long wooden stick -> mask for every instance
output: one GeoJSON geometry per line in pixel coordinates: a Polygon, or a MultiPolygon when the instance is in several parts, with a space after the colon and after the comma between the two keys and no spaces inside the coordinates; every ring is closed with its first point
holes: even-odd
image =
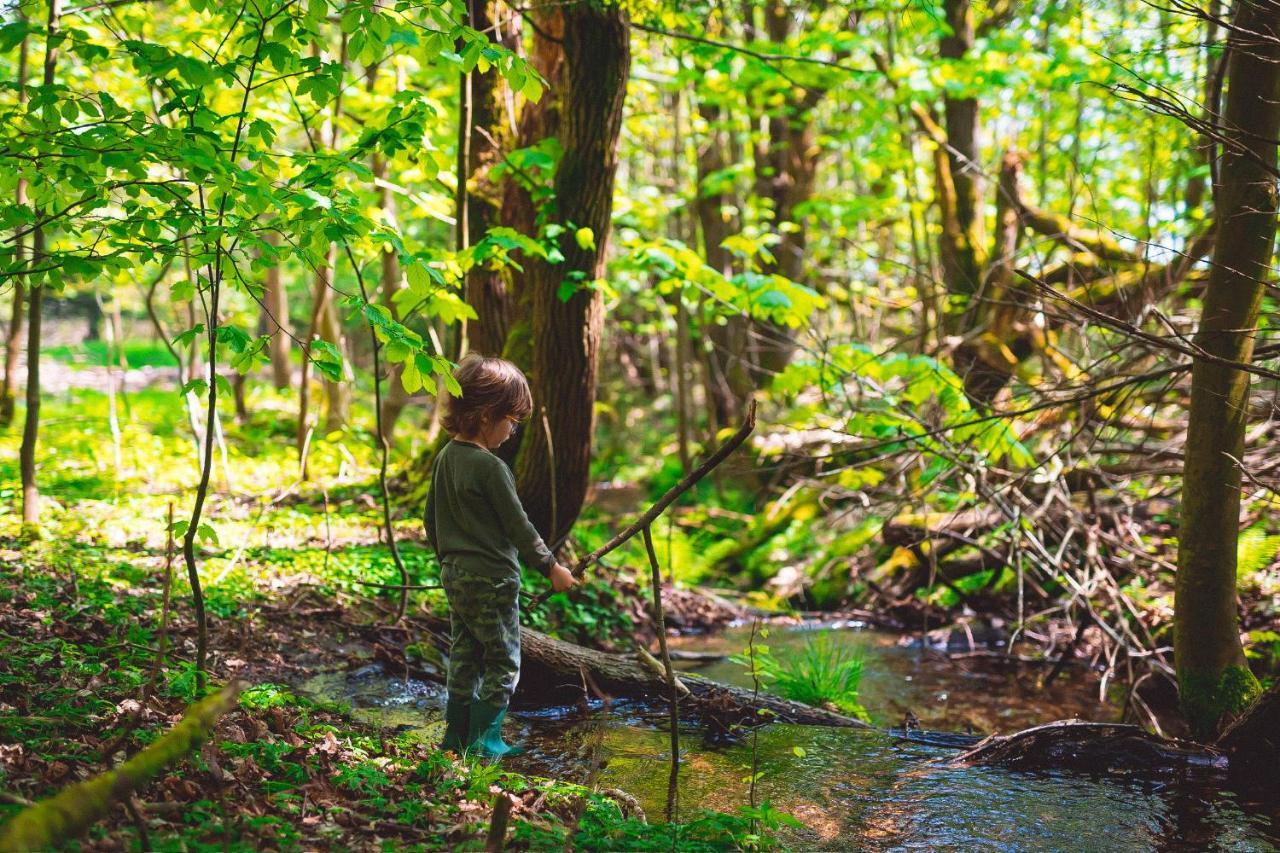
{"type": "MultiPolygon", "coordinates": [[[[729,457],[747,438],[754,429],[756,421],[756,405],[753,399],[749,404],[745,419],[739,430],[719,448],[715,453],[668,491],[638,519],[603,545],[591,552],[576,563],[571,572],[575,578],[581,578],[587,569],[604,556],[621,546],[651,524],[661,513],[683,494],[729,457]]],[[[543,603],[553,592],[547,591],[531,600],[530,606],[537,606],[543,603]]]]}

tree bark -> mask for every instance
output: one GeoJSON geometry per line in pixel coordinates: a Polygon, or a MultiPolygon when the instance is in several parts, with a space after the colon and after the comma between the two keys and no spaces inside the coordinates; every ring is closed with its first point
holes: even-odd
{"type": "Polygon", "coordinates": [[[983,329],[978,340],[966,341],[956,348],[952,360],[957,372],[963,378],[966,395],[983,405],[989,405],[1008,382],[1017,366],[1018,360],[991,358],[986,351],[992,349],[1013,353],[1010,347],[1016,334],[1015,327],[1029,299],[1014,273],[1017,251],[1023,227],[1020,211],[1019,183],[1022,170],[1022,158],[1017,152],[1007,152],[1003,158],[998,187],[996,214],[996,232],[991,261],[980,294],[981,298],[968,306],[968,315],[975,318],[964,323],[966,327],[983,329]]]}
{"type": "Polygon", "coordinates": [[[343,375],[339,381],[324,378],[325,398],[325,429],[329,432],[340,430],[346,426],[350,414],[352,374],[349,349],[346,342],[336,304],[329,293],[331,280],[336,270],[336,246],[331,244],[328,256],[330,263],[317,271],[316,280],[317,293],[324,292],[324,304],[319,316],[318,332],[321,338],[334,346],[343,356],[343,375]]]}
{"type": "MultiPolygon", "coordinates": [[[[727,193],[709,188],[708,180],[727,167],[722,130],[719,126],[721,112],[718,106],[703,102],[697,107],[709,130],[698,149],[697,162],[698,193],[695,208],[702,236],[704,256],[708,265],[727,278],[734,274],[732,254],[721,244],[740,227],[735,217],[726,217],[727,207],[737,207],[727,193]]],[[[707,366],[707,393],[715,424],[727,424],[736,421],[753,388],[747,350],[748,320],[737,315],[726,318],[725,325],[707,321],[704,328],[710,347],[705,354],[707,366]]]]}
{"type": "Polygon", "coordinates": [[[1215,745],[1229,755],[1232,773],[1247,776],[1253,782],[1268,786],[1273,793],[1280,793],[1280,775],[1274,771],[1280,764],[1280,684],[1273,687],[1257,701],[1237,720],[1225,730],[1215,745]]]}
{"type": "MultiPolygon", "coordinates": [[[[775,260],[764,265],[762,272],[779,275],[798,283],[803,282],[807,257],[807,237],[804,224],[797,215],[798,208],[813,197],[819,153],[813,113],[827,92],[821,87],[809,87],[796,98],[786,100],[779,111],[766,116],[767,137],[756,153],[757,195],[771,202],[773,222],[780,238],[772,253],[775,260]]],[[[789,363],[796,349],[792,329],[766,320],[754,320],[749,335],[752,370],[755,384],[764,387],[789,363]]],[[[796,23],[794,9],[782,3],[771,3],[764,6],[765,29],[771,42],[781,47],[791,35],[796,23]]],[[[851,10],[847,23],[850,29],[856,28],[860,13],[851,10]]],[[[811,14],[820,15],[826,8],[826,3],[814,3],[811,14]]]]}
{"type": "MultiPolygon", "coordinates": [[[[265,276],[264,308],[262,333],[271,335],[269,347],[273,385],[278,390],[289,389],[292,384],[292,367],[290,359],[291,340],[289,336],[287,291],[282,282],[279,265],[273,265],[267,269],[265,276]]],[[[266,235],[266,240],[274,245],[280,240],[273,231],[266,235]]]]}
{"type": "MultiPolygon", "coordinates": [[[[1202,57],[1203,62],[1201,119],[1213,126],[1219,113],[1220,77],[1219,60],[1217,51],[1220,46],[1217,41],[1221,8],[1220,0],[1210,0],[1204,19],[1204,31],[1202,57]]],[[[1184,197],[1186,213],[1192,213],[1203,203],[1209,181],[1204,174],[1196,174],[1188,180],[1184,197]]],[[[1211,168],[1217,144],[1211,132],[1203,132],[1193,151],[1193,163],[1211,168]]]]}
{"type": "MultiPolygon", "coordinates": [[[[28,314],[26,404],[23,435],[20,450],[20,466],[23,491],[23,524],[37,524],[39,520],[39,491],[36,479],[36,453],[39,431],[41,326],[44,285],[40,283],[28,286],[29,309],[28,314]]],[[[57,63],[57,43],[61,20],[61,0],[49,0],[42,84],[46,92],[53,87],[57,63]]],[[[39,268],[45,256],[46,234],[43,226],[37,226],[32,233],[32,267],[39,268]]],[[[38,209],[35,216],[39,222],[43,215],[38,209]]]]}
{"type": "Polygon", "coordinates": [[[588,486],[597,374],[597,357],[603,318],[602,297],[591,283],[604,274],[617,160],[616,149],[630,65],[629,26],[624,10],[598,7],[588,1],[563,7],[566,86],[563,99],[562,158],[555,180],[555,220],[570,227],[561,242],[563,264],[531,263],[528,282],[532,338],[531,384],[535,406],[517,461],[519,492],[530,519],[548,541],[555,543],[568,533],[582,506],[588,486]],[[592,242],[578,239],[581,229],[590,229],[592,242]]]}
{"type": "MultiPolygon", "coordinates": [[[[944,221],[939,244],[941,262],[948,293],[970,297],[977,292],[981,283],[984,264],[981,245],[983,231],[981,205],[978,103],[974,97],[957,97],[949,94],[944,97],[945,148],[946,174],[939,176],[940,183],[949,183],[951,195],[950,221],[944,221]]],[[[964,60],[974,45],[975,35],[973,11],[970,0],[944,0],[944,13],[950,33],[942,38],[939,45],[939,54],[944,60],[964,60]]]]}
{"type": "MultiPolygon", "coordinates": [[[[535,27],[529,62],[547,82],[547,89],[537,102],[527,101],[523,104],[515,134],[514,148],[527,148],[544,139],[560,135],[565,59],[563,44],[564,21],[559,6],[554,4],[531,9],[528,14],[535,27]]],[[[532,336],[529,282],[539,261],[535,258],[521,258],[524,272],[504,271],[505,294],[499,299],[494,289],[481,292],[468,290],[467,300],[477,312],[481,337],[491,341],[490,330],[502,329],[500,354],[529,374],[532,366],[532,336]]],[[[535,238],[538,232],[538,211],[528,191],[514,178],[508,177],[502,182],[499,224],[535,238]]],[[[447,436],[441,436],[441,440],[423,451],[414,461],[407,475],[409,500],[419,501],[428,487],[435,454],[447,436]]],[[[518,433],[494,452],[512,467],[523,443],[523,434],[518,433]]],[[[497,286],[492,279],[485,284],[497,286]]]]}
{"type": "MultiPolygon", "coordinates": [[[[1175,600],[1175,656],[1182,707],[1195,737],[1210,738],[1224,718],[1242,711],[1260,690],[1243,657],[1237,614],[1236,572],[1244,432],[1248,409],[1249,373],[1198,358],[1193,365],[1188,437],[1186,446],[1175,600]]],[[[1231,141],[1224,146],[1216,203],[1218,219],[1215,248],[1196,346],[1213,356],[1247,364],[1252,359],[1256,326],[1276,232],[1276,140],[1280,123],[1280,4],[1275,0],[1241,0],[1229,42],[1228,89],[1222,131],[1231,141]]]]}
{"type": "MultiPolygon", "coordinates": [[[[404,364],[386,364],[387,387],[380,404],[381,437],[389,446],[397,421],[411,399],[402,382],[404,364]]],[[[403,321],[394,298],[401,286],[402,276],[397,254],[391,247],[384,247],[380,260],[379,290],[382,303],[398,323],[403,321]]],[[[380,153],[374,152],[371,167],[379,193],[379,205],[384,221],[389,225],[399,227],[395,196],[390,185],[386,181],[388,163],[380,153]]],[[[405,83],[404,67],[397,62],[393,69],[396,93],[403,91],[405,83]]],[[[367,69],[367,87],[370,92],[375,91],[379,66],[374,64],[367,69]]]]}
{"type": "MultiPolygon", "coordinates": [[[[24,285],[25,277],[20,274],[14,277],[14,288],[11,317],[6,336],[3,384],[0,388],[0,428],[6,428],[13,422],[18,369],[22,348],[22,336],[27,295],[24,285]]],[[[19,50],[17,79],[18,93],[17,98],[19,111],[27,101],[29,37],[24,37],[19,50]]],[[[14,257],[16,269],[22,270],[26,255],[26,237],[18,237],[15,242],[14,257]]],[[[20,207],[27,205],[27,185],[24,178],[17,181],[15,202],[20,207]]],[[[19,22],[25,22],[25,15],[19,4],[15,11],[19,22]]]]}
{"type": "MultiPolygon", "coordinates": [[[[536,25],[530,62],[549,85],[538,102],[526,102],[521,112],[515,147],[526,148],[550,137],[562,138],[564,100],[566,93],[565,17],[559,6],[553,6],[532,13],[532,20],[536,25]]],[[[541,262],[534,258],[527,258],[523,264],[525,272],[512,274],[506,309],[506,333],[502,349],[503,356],[527,372],[532,368],[531,282],[541,262]]],[[[537,208],[529,192],[515,178],[509,177],[504,181],[500,224],[527,235],[536,236],[538,231],[537,208]]],[[[514,440],[507,442],[509,453],[514,454],[520,445],[514,440]]],[[[512,455],[503,457],[511,461],[512,455]]]]}
{"type": "MultiPolygon", "coordinates": [[[[513,135],[504,119],[504,101],[512,95],[495,67],[486,71],[474,70],[462,78],[459,142],[459,174],[466,178],[459,190],[458,221],[460,248],[474,246],[501,220],[502,191],[489,180],[488,171],[505,156],[501,145],[513,135]]],[[[469,348],[483,355],[500,355],[503,351],[512,319],[511,295],[507,271],[493,265],[481,265],[468,270],[465,280],[465,299],[476,310],[477,318],[466,323],[469,348]]],[[[512,50],[520,47],[520,19],[493,0],[467,0],[469,27],[489,34],[490,41],[512,50]]]]}

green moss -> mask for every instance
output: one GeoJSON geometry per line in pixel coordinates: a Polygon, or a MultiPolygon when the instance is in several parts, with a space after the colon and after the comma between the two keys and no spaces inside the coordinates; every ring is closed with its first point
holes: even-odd
{"type": "Polygon", "coordinates": [[[1252,704],[1262,692],[1262,686],[1245,665],[1233,665],[1226,668],[1217,680],[1197,675],[1182,674],[1180,685],[1180,695],[1183,711],[1194,737],[1201,740],[1211,739],[1216,733],[1219,722],[1225,715],[1239,714],[1252,704]]]}

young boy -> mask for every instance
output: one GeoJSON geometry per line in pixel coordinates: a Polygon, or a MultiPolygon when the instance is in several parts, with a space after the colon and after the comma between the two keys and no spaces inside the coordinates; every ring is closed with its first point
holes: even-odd
{"type": "Polygon", "coordinates": [[[518,558],[550,579],[555,592],[575,586],[573,574],[556,560],[527,517],[518,498],[513,475],[505,463],[491,452],[514,434],[518,424],[532,412],[532,397],[525,377],[515,365],[498,358],[467,355],[455,371],[463,396],[449,399],[443,423],[452,438],[437,455],[425,511],[426,535],[440,561],[442,582],[451,610],[451,645],[447,680],[446,729],[441,749],[469,750],[492,758],[520,751],[501,740],[501,724],[520,673],[519,594],[521,581],[518,558]]]}

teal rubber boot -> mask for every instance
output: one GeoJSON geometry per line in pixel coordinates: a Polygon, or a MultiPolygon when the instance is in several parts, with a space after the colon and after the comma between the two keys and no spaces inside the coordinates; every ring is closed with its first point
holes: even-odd
{"type": "Polygon", "coordinates": [[[501,738],[501,726],[506,714],[506,707],[497,707],[481,701],[471,703],[469,721],[470,741],[468,748],[472,753],[489,758],[500,758],[511,755],[518,755],[524,750],[506,743],[501,738]]]}
{"type": "Polygon", "coordinates": [[[451,750],[459,754],[469,745],[469,724],[471,709],[471,702],[449,698],[446,703],[444,718],[446,722],[446,729],[440,746],[441,750],[451,750]]]}

